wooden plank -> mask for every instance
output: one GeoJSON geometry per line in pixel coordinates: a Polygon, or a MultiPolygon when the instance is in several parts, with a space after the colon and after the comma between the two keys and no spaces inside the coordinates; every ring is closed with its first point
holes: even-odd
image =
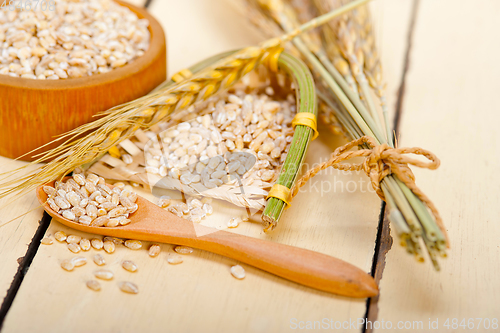
{"type": "Polygon", "coordinates": [[[409,31],[410,22],[412,7],[414,1],[384,0],[382,1],[372,1],[370,4],[371,12],[374,23],[374,27],[376,42],[379,47],[380,56],[382,60],[383,76],[387,85],[386,92],[387,104],[390,117],[391,126],[395,115],[397,98],[403,72],[407,38],[409,31]]]}
{"type": "MultiPolygon", "coordinates": [[[[18,270],[21,261],[39,225],[38,221],[42,218],[43,212],[43,208],[37,208],[39,205],[33,192],[28,194],[21,198],[12,202],[12,197],[8,197],[0,200],[0,268],[0,299],[2,303],[9,289],[18,270]],[[33,211],[19,218],[14,219],[26,213],[31,210],[33,211]]],[[[0,172],[4,172],[11,169],[22,166],[25,162],[15,162],[6,158],[0,157],[0,172]]]]}
{"type": "MultiPolygon", "coordinates": [[[[384,64],[391,64],[383,68],[387,79],[387,103],[389,110],[390,119],[389,124],[393,126],[397,113],[400,112],[401,106],[399,102],[404,91],[402,87],[408,49],[408,43],[413,23],[414,7],[415,1],[393,1],[388,5],[376,7],[379,2],[372,2],[372,11],[375,21],[382,22],[388,22],[383,24],[375,24],[378,39],[381,46],[381,52],[387,52],[381,55],[384,64]],[[399,43],[394,43],[394,38],[390,38],[397,33],[399,43]],[[385,50],[393,50],[397,52],[388,52],[385,50]],[[391,18],[388,20],[383,18],[391,18]]],[[[393,239],[391,234],[390,225],[387,216],[384,216],[383,223],[379,226],[378,235],[378,242],[376,248],[376,258],[374,258],[373,275],[379,285],[384,273],[386,252],[390,250],[393,245],[393,239]]],[[[383,295],[378,295],[369,300],[366,316],[366,320],[374,321],[378,319],[378,304],[379,298],[383,295]]],[[[366,333],[372,333],[368,329],[366,333]]]]}
{"type": "MultiPolygon", "coordinates": [[[[146,325],[155,332],[161,329],[187,332],[252,331],[282,331],[289,327],[291,319],[306,320],[317,320],[334,315],[335,320],[361,317],[365,310],[365,300],[351,300],[306,288],[245,265],[247,276],[243,281],[234,280],[228,270],[236,261],[202,251],[186,256],[183,264],[174,267],[167,263],[167,252],[172,254],[171,245],[163,245],[165,251],[159,258],[150,259],[145,250],[133,251],[120,247],[114,255],[105,255],[117,277],[113,282],[103,282],[103,291],[97,294],[87,289],[84,284],[96,268],[92,262],[70,274],[59,268],[60,261],[74,256],[60,243],[40,248],[23,283],[4,324],[4,332],[24,332],[43,327],[52,332],[66,331],[77,325],[82,330],[92,329],[97,321],[102,332],[111,332],[123,327],[127,331],[139,330],[146,325]],[[117,290],[116,282],[127,278],[138,284],[141,290],[140,294],[135,296],[126,295],[117,290]],[[118,264],[126,258],[138,263],[140,270],[135,274],[126,273],[118,264]],[[192,314],[196,314],[196,320],[187,320],[192,314]],[[29,313],[31,320],[24,320],[29,313]],[[41,310],[51,309],[50,313],[41,310]],[[126,307],[119,305],[131,303],[126,307]]],[[[278,230],[269,235],[263,233],[259,223],[243,223],[235,232],[310,249],[339,257],[370,271],[379,202],[366,188],[368,184],[364,175],[346,175],[335,172],[328,172],[318,178],[309,192],[297,197],[292,208],[288,210],[278,230]],[[327,191],[327,184],[339,187],[350,185],[343,191],[321,193],[321,185],[327,191]],[[349,193],[359,184],[364,185],[364,191],[349,193]],[[358,208],[361,201],[364,209],[358,208]]],[[[223,228],[231,216],[244,215],[244,210],[219,202],[215,206],[216,212],[206,224],[223,228]]],[[[331,138],[330,143],[317,141],[312,147],[308,163],[313,163],[327,156],[333,147],[341,143],[337,138],[331,138]]],[[[53,221],[47,232],[47,236],[59,230],[70,231],[53,221]]],[[[89,258],[95,250],[82,254],[89,258]]]]}
{"type": "Polygon", "coordinates": [[[144,7],[144,6],[146,2],[146,0],[124,0],[127,2],[139,7],[144,7]]]}
{"type": "MultiPolygon", "coordinates": [[[[26,195],[18,200],[11,202],[11,197],[0,200],[0,268],[0,298],[2,304],[9,288],[11,287],[15,276],[38,227],[43,214],[43,208],[37,208],[38,205],[34,192],[26,195]],[[21,217],[20,216],[32,210],[33,211],[21,217]],[[17,217],[19,218],[7,224],[7,223],[17,217]]],[[[27,163],[11,160],[6,158],[0,157],[0,172],[5,172],[21,166],[27,163]]],[[[146,0],[126,0],[137,6],[143,6],[146,0]]]]}
{"type": "Polygon", "coordinates": [[[154,0],[148,10],[161,22],[166,34],[168,46],[168,72],[170,76],[182,69],[198,62],[215,54],[256,44],[263,39],[256,29],[230,5],[229,0],[208,1],[204,0],[186,0],[182,1],[170,0],[154,0]]]}
{"type": "MultiPolygon", "coordinates": [[[[114,255],[106,255],[110,268],[117,274],[113,282],[102,282],[103,289],[99,294],[88,290],[84,284],[96,267],[92,262],[68,274],[59,267],[60,260],[74,256],[61,244],[40,247],[4,325],[4,332],[46,331],[57,332],[70,330],[76,327],[82,331],[96,328],[97,322],[100,331],[137,331],[147,327],[151,331],[200,332],[278,332],[290,330],[295,322],[320,320],[327,318],[337,321],[353,320],[365,316],[365,300],[351,300],[306,288],[245,265],[247,276],[243,281],[235,280],[229,273],[229,267],[237,262],[202,250],[184,257],[185,262],[177,267],[167,264],[166,259],[172,251],[172,245],[162,245],[163,251],[159,258],[149,259],[145,250],[133,251],[120,247],[114,255]],[[117,288],[117,281],[128,279],[139,284],[140,294],[134,296],[123,294],[117,288]],[[126,273],[118,264],[125,259],[132,259],[140,265],[138,274],[126,273]]],[[[233,232],[310,249],[338,257],[369,271],[371,267],[380,202],[370,189],[366,176],[327,170],[317,177],[306,192],[296,197],[293,207],[287,210],[280,226],[272,234],[264,234],[259,223],[244,223],[233,232]]],[[[166,30],[169,42],[169,66],[171,74],[215,53],[257,43],[261,38],[243,18],[224,2],[193,0],[177,1],[153,1],[150,10],[159,17],[166,30]]],[[[340,139],[326,134],[322,128],[322,136],[312,144],[306,162],[310,165],[326,160],[333,149],[344,142],[340,139]]],[[[243,210],[218,201],[214,207],[216,212],[205,224],[223,228],[230,217],[244,214],[243,210]]],[[[405,39],[399,35],[408,25],[400,12],[396,29],[382,28],[384,40],[394,34],[393,43],[384,43],[401,54],[405,39]]],[[[54,221],[50,226],[47,235],[66,229],[54,221]]],[[[397,2],[387,0],[382,3],[384,13],[397,2]]],[[[389,49],[381,54],[397,58],[389,49]]],[[[360,332],[356,327],[345,332],[360,332]]],[[[82,254],[89,258],[95,251],[82,254]]],[[[401,72],[395,71],[394,77],[399,78],[401,72]]],[[[392,82],[390,71],[385,77],[392,82]]],[[[388,95],[396,95],[392,87],[388,95]]]]}
{"type": "MultiPolygon", "coordinates": [[[[448,259],[442,260],[442,272],[434,272],[429,262],[419,266],[400,248],[395,245],[388,255],[384,276],[381,283],[381,295],[379,303],[379,317],[396,325],[398,321],[422,321],[423,328],[412,327],[409,332],[429,332],[429,322],[438,319],[438,331],[449,330],[444,325],[449,317],[449,329],[455,332],[466,332],[469,328],[452,326],[454,317],[469,324],[468,319],[473,317],[474,330],[482,332],[499,331],[491,326],[489,330],[477,318],[498,319],[500,286],[498,281],[500,254],[498,247],[500,228],[498,221],[498,195],[500,159],[498,152],[500,137],[497,127],[500,117],[495,109],[500,65],[497,58],[498,45],[491,41],[496,40],[500,24],[497,18],[500,12],[500,3],[496,1],[462,1],[459,6],[452,0],[434,1],[420,1],[401,125],[401,146],[418,146],[431,150],[441,158],[442,165],[437,171],[415,170],[417,183],[438,207],[447,227],[451,241],[451,248],[448,259]]],[[[374,332],[383,332],[387,330],[379,329],[374,332]]]]}

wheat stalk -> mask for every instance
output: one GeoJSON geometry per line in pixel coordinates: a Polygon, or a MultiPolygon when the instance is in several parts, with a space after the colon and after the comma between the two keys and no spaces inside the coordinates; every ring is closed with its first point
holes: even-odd
{"type": "Polygon", "coordinates": [[[3,182],[0,186],[0,198],[15,193],[21,195],[44,183],[66,175],[79,166],[90,162],[120,142],[132,136],[137,129],[147,129],[162,120],[167,119],[173,112],[186,108],[195,103],[207,99],[220,91],[226,89],[261,63],[270,62],[276,64],[277,59],[282,50],[282,45],[297,36],[327,22],[333,18],[343,14],[370,0],[357,0],[345,6],[306,23],[281,37],[268,40],[257,46],[245,48],[205,68],[201,69],[185,80],[178,83],[170,83],[148,95],[128,103],[120,105],[100,114],[101,118],[67,133],[52,142],[63,143],[58,147],[38,156],[36,160],[24,167],[1,174],[3,182]],[[24,171],[29,165],[49,162],[32,172],[18,178],[9,179],[20,171],[24,171]]]}
{"type": "MultiPolygon", "coordinates": [[[[392,137],[388,123],[380,62],[374,46],[372,29],[366,9],[350,12],[322,27],[323,46],[319,49],[310,39],[300,36],[294,39],[293,43],[317,77],[318,94],[329,107],[336,112],[336,116],[351,139],[357,139],[363,136],[372,136],[379,145],[385,143],[393,147],[392,137]],[[370,84],[381,101],[386,129],[382,127],[371,95],[370,84]],[[350,81],[353,77],[356,81],[356,89],[350,81]]],[[[434,267],[438,270],[437,255],[446,256],[446,246],[448,242],[445,231],[438,222],[439,215],[431,216],[430,211],[434,207],[428,207],[404,184],[395,176],[391,174],[381,180],[381,185],[390,219],[393,223],[403,245],[419,260],[423,260],[419,238],[423,241],[434,267]]],[[[289,10],[291,1],[295,6],[305,0],[246,0],[252,8],[261,12],[261,17],[272,20],[286,32],[298,24],[298,14],[289,10]]],[[[342,0],[313,0],[315,7],[320,13],[346,2],[342,0]]],[[[310,7],[302,5],[299,10],[310,7]]]]}

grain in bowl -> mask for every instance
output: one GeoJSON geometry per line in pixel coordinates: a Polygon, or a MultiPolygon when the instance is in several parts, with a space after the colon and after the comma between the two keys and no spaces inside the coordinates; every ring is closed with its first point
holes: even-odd
{"type": "Polygon", "coordinates": [[[0,74],[30,79],[61,79],[76,78],[103,73],[121,67],[143,55],[149,46],[150,40],[149,23],[147,19],[141,19],[129,9],[110,0],[84,0],[80,1],[52,0],[55,4],[50,8],[25,10],[17,9],[0,11],[0,74]]]}

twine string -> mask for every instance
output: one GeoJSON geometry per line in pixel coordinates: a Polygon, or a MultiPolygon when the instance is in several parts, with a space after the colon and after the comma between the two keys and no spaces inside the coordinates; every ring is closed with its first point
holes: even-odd
{"type": "Polygon", "coordinates": [[[363,170],[370,179],[371,184],[379,197],[385,201],[385,197],[381,187],[381,183],[384,178],[391,174],[395,175],[428,207],[435,219],[438,226],[448,242],[447,234],[442,220],[437,209],[433,203],[415,184],[415,177],[409,166],[410,165],[433,170],[439,168],[440,162],[436,155],[431,152],[421,148],[413,147],[393,148],[386,144],[378,145],[372,137],[364,136],[336,149],[331,155],[329,160],[309,170],[305,175],[300,178],[291,190],[291,199],[297,195],[301,187],[305,185],[308,181],[321,171],[329,167],[344,171],[359,171],[363,170]],[[360,163],[341,163],[356,157],[364,157],[364,161],[360,163]],[[421,161],[407,155],[409,154],[419,155],[425,157],[429,161],[421,161]],[[357,146],[361,148],[356,151],[349,150],[357,146]]]}

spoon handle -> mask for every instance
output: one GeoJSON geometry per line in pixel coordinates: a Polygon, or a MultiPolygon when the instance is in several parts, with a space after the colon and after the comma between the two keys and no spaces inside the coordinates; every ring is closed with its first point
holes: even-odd
{"type": "Polygon", "coordinates": [[[66,219],[54,212],[46,202],[47,196],[40,186],[37,190],[37,197],[48,213],[65,225],[86,232],[116,237],[168,243],[189,246],[222,255],[242,262],[284,278],[312,288],[341,295],[362,298],[378,295],[378,288],[373,278],[358,268],[337,258],[308,250],[219,230],[188,221],[170,213],[142,198],[138,197],[139,210],[131,216],[132,222],[126,226],[114,228],[107,228],[87,226],[66,219]]]}
{"type": "Polygon", "coordinates": [[[364,298],[378,295],[378,288],[373,278],[358,268],[342,260],[320,253],[300,248],[249,237],[223,231],[219,231],[200,237],[196,244],[198,248],[238,260],[247,264],[297,283],[320,290],[346,296],[364,298]]]}
{"type": "Polygon", "coordinates": [[[225,256],[242,262],[297,283],[320,290],[346,296],[364,298],[373,296],[378,294],[378,288],[373,278],[362,270],[342,260],[320,253],[308,250],[219,230],[195,223],[189,222],[161,209],[157,211],[156,207],[150,207],[156,212],[149,211],[140,224],[150,227],[148,238],[153,234],[156,241],[189,246],[225,256]]]}

